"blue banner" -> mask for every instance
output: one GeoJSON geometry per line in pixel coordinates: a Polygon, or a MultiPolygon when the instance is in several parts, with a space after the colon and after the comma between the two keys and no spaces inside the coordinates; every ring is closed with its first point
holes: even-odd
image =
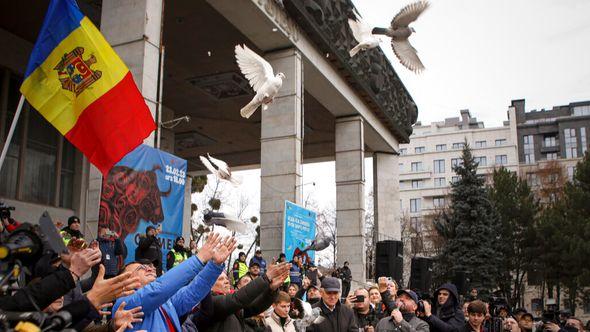
{"type": "Polygon", "coordinates": [[[285,201],[284,216],[283,250],[288,260],[292,260],[293,256],[298,255],[302,255],[306,262],[315,262],[315,251],[311,251],[304,253],[302,253],[305,248],[311,244],[315,237],[316,229],[316,213],[312,211],[288,201],[285,201]]]}
{"type": "Polygon", "coordinates": [[[135,251],[139,242],[140,236],[145,236],[145,230],[150,225],[162,229],[158,236],[162,244],[162,261],[165,270],[166,253],[173,247],[175,238],[182,235],[184,196],[184,191],[187,166],[187,161],[173,155],[145,145],[140,145],[126,156],[111,169],[107,177],[103,179],[99,217],[99,226],[107,227],[125,244],[125,264],[135,260],[135,251]]]}

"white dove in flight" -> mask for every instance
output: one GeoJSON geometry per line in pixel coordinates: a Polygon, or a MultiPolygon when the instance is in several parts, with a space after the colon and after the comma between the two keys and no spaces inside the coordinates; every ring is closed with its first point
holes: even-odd
{"type": "Polygon", "coordinates": [[[274,99],[282,85],[282,81],[286,76],[280,72],[274,75],[271,65],[264,59],[244,45],[235,45],[235,54],[238,65],[241,71],[249,81],[249,83],[256,93],[253,99],[240,110],[241,117],[248,118],[256,111],[258,107],[262,105],[262,111],[266,110],[268,106],[274,99]]]}
{"type": "Polygon", "coordinates": [[[358,20],[348,18],[348,23],[354,37],[359,44],[353,47],[349,52],[350,57],[354,57],[359,51],[371,49],[377,47],[381,41],[379,38],[373,35],[371,27],[363,20],[359,18],[358,20]]]}
{"type": "Polygon", "coordinates": [[[233,232],[244,234],[250,233],[250,228],[245,222],[241,221],[235,216],[222,212],[215,212],[208,210],[204,211],[203,221],[205,225],[209,226],[213,225],[217,225],[222,226],[233,232]]]}
{"type": "Polygon", "coordinates": [[[429,3],[426,1],[418,1],[404,7],[392,20],[389,28],[380,28],[376,27],[372,31],[373,34],[385,35],[391,38],[391,43],[393,51],[403,65],[410,70],[417,73],[425,69],[425,68],[418,56],[415,48],[409,43],[408,39],[415,30],[408,25],[413,22],[429,7],[429,3]]]}
{"type": "Polygon", "coordinates": [[[204,166],[213,174],[220,179],[225,180],[231,183],[235,186],[240,186],[241,182],[233,176],[229,167],[224,161],[212,157],[208,153],[207,156],[208,157],[200,156],[199,157],[204,166]]]}

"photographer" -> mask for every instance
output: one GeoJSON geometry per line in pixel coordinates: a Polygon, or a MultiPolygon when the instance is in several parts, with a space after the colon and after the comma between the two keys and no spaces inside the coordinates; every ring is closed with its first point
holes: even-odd
{"type": "Polygon", "coordinates": [[[375,330],[377,332],[388,332],[401,330],[401,332],[429,332],[429,328],[428,324],[417,317],[415,313],[418,308],[419,299],[416,293],[410,290],[400,290],[397,294],[397,309],[393,310],[390,317],[387,317],[380,320],[375,330]]]}
{"type": "Polygon", "coordinates": [[[424,308],[423,319],[429,324],[431,332],[456,332],[464,326],[465,322],[465,317],[459,305],[459,299],[456,286],[450,283],[444,284],[435,291],[434,296],[437,300],[432,307],[430,303],[424,301],[424,308]]]}
{"type": "Polygon", "coordinates": [[[370,303],[368,291],[363,288],[359,288],[352,294],[347,297],[347,303],[351,303],[359,329],[364,329],[365,332],[373,332],[378,323],[380,318],[377,315],[376,311],[370,303]]]}
{"type": "Polygon", "coordinates": [[[21,225],[11,217],[10,211],[15,209],[14,207],[5,205],[3,202],[0,202],[0,241],[4,240],[13,231],[21,225]]]}
{"type": "Polygon", "coordinates": [[[108,279],[116,276],[118,273],[120,267],[118,262],[122,261],[123,250],[123,246],[121,241],[117,238],[115,234],[107,228],[99,225],[98,232],[98,237],[97,239],[102,256],[101,264],[105,265],[105,278],[108,279]]]}
{"type": "Polygon", "coordinates": [[[146,260],[150,261],[155,267],[157,276],[162,275],[162,262],[161,243],[157,236],[159,234],[160,228],[157,229],[152,226],[147,226],[145,236],[141,236],[139,242],[135,255],[135,261],[146,260]]]}

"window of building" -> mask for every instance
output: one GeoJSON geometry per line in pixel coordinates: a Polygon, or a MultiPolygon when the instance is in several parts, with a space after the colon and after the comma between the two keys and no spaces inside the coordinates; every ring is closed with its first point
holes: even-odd
{"type": "Polygon", "coordinates": [[[567,169],[567,175],[569,180],[572,181],[575,173],[576,167],[574,166],[568,166],[567,169]]]}
{"type": "MultiPolygon", "coordinates": [[[[8,150],[7,157],[0,173],[0,196],[8,198],[46,205],[68,208],[72,208],[75,148],[50,124],[35,110],[27,104],[25,104],[16,127],[15,132],[8,150]]],[[[6,98],[7,102],[6,108],[0,111],[0,118],[7,120],[0,124],[0,146],[4,141],[8,133],[20,95],[19,90],[21,78],[0,68],[0,76],[7,75],[9,80],[0,80],[0,93],[8,92],[7,96],[0,96],[0,99],[6,98]],[[6,82],[9,86],[3,86],[6,82]]]]}
{"type": "Polygon", "coordinates": [[[415,147],[415,152],[416,154],[420,153],[424,153],[426,151],[424,146],[419,146],[421,147],[415,147]]]}
{"type": "Polygon", "coordinates": [[[446,151],[447,149],[447,145],[445,144],[437,144],[436,147],[436,151],[446,151]]]}
{"type": "Polygon", "coordinates": [[[402,163],[398,163],[399,171],[399,172],[403,172],[404,168],[404,164],[402,163]]]}
{"type": "Polygon", "coordinates": [[[456,167],[460,165],[462,165],[462,158],[452,158],[451,161],[451,165],[452,167],[456,167]]]}
{"type": "Polygon", "coordinates": [[[421,199],[419,198],[415,199],[410,199],[410,212],[417,212],[421,211],[421,199]]]}
{"type": "Polygon", "coordinates": [[[531,299],[531,306],[532,312],[539,312],[543,311],[543,300],[540,298],[535,298],[531,299]]]}
{"type": "Polygon", "coordinates": [[[565,128],[564,131],[565,146],[566,158],[577,158],[577,145],[576,130],[573,128],[565,128]]]}
{"type": "Polygon", "coordinates": [[[507,140],[505,139],[496,139],[495,142],[495,146],[502,146],[506,145],[507,140]]]}
{"type": "Polygon", "coordinates": [[[590,105],[583,105],[579,106],[575,106],[573,110],[573,115],[576,116],[585,116],[590,115],[590,105]]]}
{"type": "Polygon", "coordinates": [[[523,138],[523,147],[525,163],[527,164],[531,164],[535,162],[534,147],[534,136],[532,135],[524,135],[523,138]]]}
{"type": "Polygon", "coordinates": [[[412,162],[411,165],[411,171],[414,172],[418,172],[423,170],[422,162],[412,162]]]}
{"type": "Polygon", "coordinates": [[[421,180],[412,180],[412,189],[416,189],[424,187],[423,186],[423,181],[421,180]]]}
{"type": "Polygon", "coordinates": [[[537,186],[538,184],[538,179],[537,174],[533,173],[527,173],[526,175],[526,179],[529,186],[532,187],[537,186]]]}
{"type": "Polygon", "coordinates": [[[433,206],[436,208],[440,208],[445,206],[445,198],[443,197],[434,197],[433,200],[433,206]]]}
{"type": "Polygon", "coordinates": [[[495,164],[498,165],[506,165],[508,163],[507,160],[507,155],[496,155],[495,158],[495,164]]]}
{"type": "Polygon", "coordinates": [[[474,161],[478,163],[478,166],[487,166],[487,157],[485,156],[482,156],[478,157],[474,157],[474,161]]]}
{"type": "Polygon", "coordinates": [[[444,173],[445,171],[445,160],[443,159],[439,160],[435,160],[433,161],[434,167],[434,173],[444,173]]]}
{"type": "Polygon", "coordinates": [[[580,142],[581,146],[582,154],[585,154],[586,151],[588,146],[587,143],[586,133],[586,129],[585,127],[581,127],[580,130],[580,142]]]}
{"type": "Polygon", "coordinates": [[[549,160],[556,160],[558,159],[558,155],[555,151],[554,153],[547,153],[546,156],[546,158],[544,159],[549,160]]]}
{"type": "Polygon", "coordinates": [[[486,141],[476,141],[475,144],[475,148],[485,148],[486,146],[486,141]]]}
{"type": "Polygon", "coordinates": [[[403,148],[399,150],[399,154],[402,155],[406,155],[407,153],[407,149],[405,148],[403,148]]]}
{"type": "Polygon", "coordinates": [[[452,145],[452,149],[463,149],[465,145],[465,143],[463,142],[459,142],[457,143],[453,143],[452,145]]]}
{"type": "Polygon", "coordinates": [[[544,137],[543,146],[546,147],[552,147],[557,146],[557,138],[554,136],[546,136],[544,137]]]}
{"type": "Polygon", "coordinates": [[[451,181],[451,183],[455,183],[459,181],[459,176],[452,176],[451,181]]]}
{"type": "Polygon", "coordinates": [[[444,177],[439,177],[441,178],[434,178],[434,187],[442,187],[446,186],[446,182],[444,177]]]}

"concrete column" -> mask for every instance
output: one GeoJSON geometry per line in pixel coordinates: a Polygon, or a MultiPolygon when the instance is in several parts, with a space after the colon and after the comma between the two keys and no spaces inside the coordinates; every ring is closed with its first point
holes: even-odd
{"type": "Polygon", "coordinates": [[[399,203],[399,171],[398,162],[399,158],[396,154],[376,152],[373,156],[374,215],[375,223],[375,231],[377,234],[377,240],[401,240],[401,233],[399,203]]]}
{"type": "MultiPolygon", "coordinates": [[[[102,0],[101,31],[105,37],[130,70],[136,83],[155,119],[158,84],[158,79],[162,22],[163,0],[102,0]]],[[[154,132],[143,142],[154,147],[154,132]]]]}
{"type": "Polygon", "coordinates": [[[345,261],[349,262],[354,282],[364,282],[366,278],[365,233],[365,183],[364,160],[364,122],[360,115],[336,119],[335,132],[335,150],[336,160],[335,164],[337,224],[337,266],[342,266],[345,261]]]}
{"type": "Polygon", "coordinates": [[[303,71],[301,55],[294,49],[290,49],[273,53],[266,56],[276,72],[283,72],[286,76],[278,95],[268,109],[261,114],[261,204],[260,208],[261,224],[261,248],[266,258],[277,257],[282,250],[283,221],[284,201],[288,200],[297,204],[301,203],[302,118],[303,106],[303,71]]]}
{"type": "MultiPolygon", "coordinates": [[[[129,69],[150,110],[155,119],[156,104],[158,87],[158,75],[160,54],[159,49],[161,37],[163,0],[102,0],[101,24],[100,29],[102,33],[129,69]]],[[[84,162],[87,170],[86,180],[82,181],[85,194],[85,208],[80,209],[81,219],[85,224],[85,234],[88,238],[90,231],[96,236],[102,179],[100,172],[84,158],[84,162]]],[[[154,132],[143,141],[146,145],[154,146],[154,132]]]]}

